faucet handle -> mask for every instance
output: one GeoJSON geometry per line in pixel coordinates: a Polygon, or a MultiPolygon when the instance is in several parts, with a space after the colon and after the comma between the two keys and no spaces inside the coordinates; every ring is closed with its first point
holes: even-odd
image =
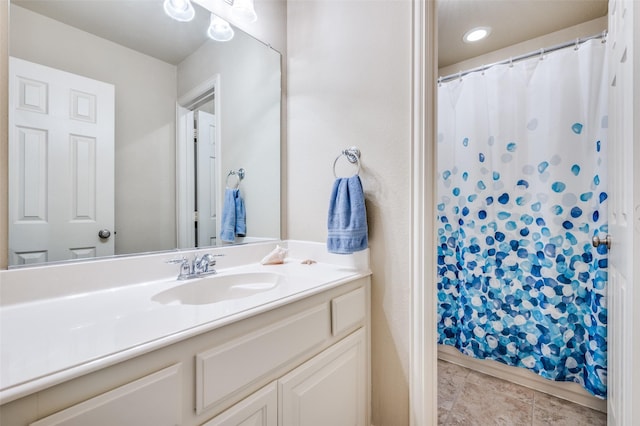
{"type": "Polygon", "coordinates": [[[188,267],[189,263],[189,262],[187,258],[185,257],[181,257],[183,258],[177,258],[166,261],[166,263],[171,264],[180,264],[183,268],[186,264],[188,267]]]}
{"type": "Polygon", "coordinates": [[[213,257],[223,257],[226,255],[223,253],[207,253],[202,257],[206,256],[213,257]]]}
{"type": "MultiPolygon", "coordinates": [[[[216,265],[216,261],[215,257],[220,257],[225,255],[223,254],[217,254],[207,253],[202,255],[201,259],[196,258],[194,261],[195,268],[201,273],[208,272],[212,272],[208,269],[216,265]]],[[[211,271],[214,273],[216,271],[211,271]]]]}
{"type": "Polygon", "coordinates": [[[166,261],[166,263],[171,264],[180,264],[180,272],[178,278],[179,279],[183,279],[191,273],[191,270],[189,262],[187,258],[186,257],[182,257],[182,258],[171,259],[171,260],[166,261]]]}

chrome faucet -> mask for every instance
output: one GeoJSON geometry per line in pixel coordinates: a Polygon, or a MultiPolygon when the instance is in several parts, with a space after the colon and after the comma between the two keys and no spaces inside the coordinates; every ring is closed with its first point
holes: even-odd
{"type": "Polygon", "coordinates": [[[193,269],[195,274],[197,275],[211,273],[216,273],[215,268],[209,271],[209,267],[212,267],[216,265],[216,261],[211,253],[204,254],[199,260],[196,255],[196,257],[194,260],[193,269]]]}
{"type": "Polygon", "coordinates": [[[208,253],[199,258],[196,254],[191,263],[189,261],[186,257],[184,257],[167,261],[167,263],[180,264],[180,270],[177,279],[180,280],[185,280],[215,274],[216,270],[212,268],[216,263],[215,257],[224,256],[224,254],[212,254],[208,253]]]}

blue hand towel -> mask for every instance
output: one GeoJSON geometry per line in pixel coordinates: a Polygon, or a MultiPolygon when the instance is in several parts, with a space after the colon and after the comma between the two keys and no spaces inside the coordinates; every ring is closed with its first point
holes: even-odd
{"type": "Polygon", "coordinates": [[[236,190],[235,207],[235,233],[238,237],[242,237],[246,236],[246,213],[243,199],[240,194],[239,190],[236,190]]]}
{"type": "Polygon", "coordinates": [[[365,250],[368,246],[368,231],[364,195],[360,177],[356,175],[348,178],[339,178],[334,182],[330,202],[328,218],[328,232],[327,247],[329,252],[340,254],[350,254],[356,251],[365,250]]]}
{"type": "Polygon", "coordinates": [[[236,195],[237,189],[232,189],[226,188],[225,193],[222,214],[220,237],[222,241],[229,242],[235,242],[236,218],[236,195]]]}

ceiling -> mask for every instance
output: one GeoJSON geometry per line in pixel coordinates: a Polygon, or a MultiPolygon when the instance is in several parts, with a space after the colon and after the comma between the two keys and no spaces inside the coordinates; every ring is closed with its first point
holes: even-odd
{"type": "MultiPolygon", "coordinates": [[[[607,0],[438,0],[438,13],[439,67],[443,67],[530,39],[607,15],[607,0]],[[490,26],[493,30],[488,38],[476,44],[463,43],[462,36],[468,29],[478,26],[490,26]]],[[[208,25],[209,13],[195,3],[196,16],[193,21],[186,23],[176,22],[164,14],[161,0],[10,0],[15,4],[157,58],[172,64],[178,64],[207,40],[205,32],[208,25]]]]}
{"type": "Polygon", "coordinates": [[[607,0],[438,0],[438,64],[440,68],[518,43],[588,21],[607,15],[607,0]],[[475,44],[464,43],[461,39],[469,29],[480,26],[487,26],[492,28],[491,34],[486,39],[475,44]]]}
{"type": "Polygon", "coordinates": [[[11,0],[12,3],[106,39],[175,65],[179,63],[209,39],[206,35],[210,13],[194,3],[196,17],[190,22],[177,22],[166,15],[163,9],[163,0],[11,0]]]}

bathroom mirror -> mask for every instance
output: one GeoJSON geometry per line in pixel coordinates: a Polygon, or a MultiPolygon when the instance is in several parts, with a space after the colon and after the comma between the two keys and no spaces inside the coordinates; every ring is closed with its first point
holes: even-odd
{"type": "MultiPolygon", "coordinates": [[[[59,83],[31,77],[11,76],[10,115],[10,198],[9,267],[62,260],[143,253],[280,238],[280,146],[281,54],[235,27],[233,39],[222,43],[206,37],[211,13],[194,2],[195,18],[189,22],[178,22],[165,15],[162,1],[112,0],[10,0],[10,57],[25,61],[19,66],[43,66],[66,77],[85,79],[112,86],[113,97],[112,138],[112,152],[103,153],[99,143],[104,137],[85,137],[76,122],[104,123],[110,118],[100,114],[112,108],[89,93],[93,89],[72,88],[73,98],[60,108],[77,115],[62,143],[69,146],[54,158],[55,130],[39,131],[44,111],[32,111],[43,98],[52,103],[59,83]],[[219,239],[226,187],[238,188],[244,202],[246,232],[225,243],[219,239]],[[85,226],[91,221],[96,243],[72,241],[77,232],[68,226],[72,222],[85,226]],[[112,175],[113,186],[104,190],[95,174],[102,168],[112,175]],[[62,225],[49,225],[56,203],[65,218],[62,225]],[[56,190],[57,180],[72,184],[56,190]],[[32,115],[20,121],[18,117],[28,109],[32,115]],[[197,235],[206,226],[209,234],[197,235]],[[244,169],[243,179],[238,179],[240,169],[244,169]],[[109,214],[114,219],[101,223],[109,214]],[[24,227],[15,231],[16,222],[24,227]]],[[[23,69],[11,62],[10,74],[23,69]]]]}

